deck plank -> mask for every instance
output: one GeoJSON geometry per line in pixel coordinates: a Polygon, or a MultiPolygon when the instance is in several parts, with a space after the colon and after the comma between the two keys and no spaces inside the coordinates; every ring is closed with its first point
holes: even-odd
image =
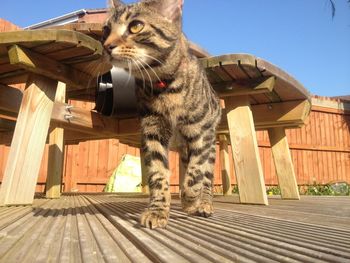
{"type": "Polygon", "coordinates": [[[179,199],[174,196],[169,226],[165,229],[150,230],[141,227],[138,222],[139,215],[147,205],[148,198],[144,195],[135,197],[110,194],[65,195],[55,200],[36,199],[32,206],[0,207],[0,262],[178,262],[350,262],[350,197],[302,197],[300,201],[284,200],[275,197],[269,198],[270,206],[243,205],[238,203],[238,196],[215,197],[215,215],[210,218],[191,217],[182,212],[179,199]]]}

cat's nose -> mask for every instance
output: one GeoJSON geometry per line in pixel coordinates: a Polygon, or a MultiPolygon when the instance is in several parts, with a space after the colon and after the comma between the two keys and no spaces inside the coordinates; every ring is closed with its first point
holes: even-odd
{"type": "Polygon", "coordinates": [[[112,53],[113,49],[117,47],[117,45],[115,44],[104,44],[104,47],[106,51],[110,54],[112,53]]]}

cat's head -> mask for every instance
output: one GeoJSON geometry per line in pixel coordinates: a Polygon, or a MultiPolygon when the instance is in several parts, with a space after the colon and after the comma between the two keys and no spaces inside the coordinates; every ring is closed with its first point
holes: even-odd
{"type": "Polygon", "coordinates": [[[126,5],[118,0],[110,0],[110,16],[104,27],[104,33],[103,42],[105,50],[109,54],[111,62],[114,66],[121,67],[128,69],[131,66],[133,70],[144,67],[148,64],[152,67],[156,65],[163,64],[167,57],[176,46],[182,34],[182,8],[183,0],[143,0],[133,4],[126,5]]]}

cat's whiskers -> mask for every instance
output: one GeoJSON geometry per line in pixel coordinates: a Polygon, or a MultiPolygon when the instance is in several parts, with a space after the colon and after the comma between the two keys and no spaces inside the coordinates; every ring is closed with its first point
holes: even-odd
{"type": "Polygon", "coordinates": [[[130,58],[137,68],[140,73],[142,77],[143,83],[143,90],[145,90],[146,86],[145,82],[145,78],[143,74],[141,69],[137,63],[134,59],[135,58],[130,58]]]}
{"type": "Polygon", "coordinates": [[[90,76],[92,77],[88,79],[88,83],[86,87],[86,90],[90,89],[90,88],[92,84],[92,80],[95,78],[92,76],[100,76],[101,74],[101,69],[103,66],[103,64],[101,63],[96,63],[96,61],[90,61],[86,63],[86,68],[89,73],[90,71],[90,76]]]}
{"type": "Polygon", "coordinates": [[[134,54],[141,57],[144,56],[153,60],[159,63],[164,66],[165,66],[164,62],[163,62],[152,56],[147,54],[140,54],[139,52],[135,51],[133,51],[134,54]]]}
{"type": "Polygon", "coordinates": [[[129,84],[129,82],[131,79],[131,72],[130,74],[131,70],[131,62],[132,61],[128,60],[128,74],[129,72],[128,77],[126,84],[129,84]]]}
{"type": "Polygon", "coordinates": [[[165,66],[164,62],[163,62],[160,60],[152,56],[147,54],[142,54],[145,56],[159,63],[163,66],[165,66]]]}
{"type": "Polygon", "coordinates": [[[153,89],[154,91],[153,83],[152,79],[149,73],[145,67],[142,63],[142,61],[141,61],[137,58],[135,58],[135,59],[144,70],[148,76],[151,86],[151,93],[153,96],[153,89]]]}
{"type": "Polygon", "coordinates": [[[163,82],[162,81],[159,77],[157,73],[155,71],[148,63],[144,62],[143,63],[147,66],[148,66],[153,73],[155,75],[159,82],[163,82]]]}

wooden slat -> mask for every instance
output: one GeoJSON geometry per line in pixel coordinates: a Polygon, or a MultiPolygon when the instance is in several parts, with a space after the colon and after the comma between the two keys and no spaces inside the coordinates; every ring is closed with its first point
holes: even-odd
{"type": "Polygon", "coordinates": [[[5,32],[0,35],[0,44],[9,45],[15,44],[35,43],[49,41],[61,42],[65,43],[78,45],[94,51],[99,54],[102,54],[103,49],[99,42],[92,38],[81,33],[67,30],[40,29],[41,30],[31,30],[11,32],[5,32]]]}
{"type": "Polygon", "coordinates": [[[296,80],[288,74],[279,68],[264,60],[253,56],[248,54],[231,54],[229,55],[224,55],[215,57],[205,58],[201,60],[206,60],[206,62],[202,64],[209,68],[221,66],[224,66],[227,72],[231,72],[230,74],[236,79],[250,79],[263,76],[267,77],[269,76],[273,76],[277,77],[276,85],[276,89],[277,95],[283,100],[298,100],[309,99],[310,95],[308,91],[296,80]],[[262,74],[259,72],[263,72],[262,74]]]}
{"type": "MultiPolygon", "coordinates": [[[[98,138],[106,138],[106,136],[117,136],[135,135],[139,134],[140,128],[138,118],[124,119],[118,120],[105,117],[96,113],[74,107],[68,111],[66,109],[66,104],[55,103],[52,118],[53,122],[63,128],[94,135],[98,138]],[[64,117],[69,115],[73,117],[68,120],[64,117]]],[[[254,118],[256,128],[259,129],[277,126],[293,126],[303,124],[307,115],[310,106],[308,101],[297,101],[293,102],[289,102],[260,105],[255,105],[251,106],[254,118]]],[[[21,100],[21,92],[9,87],[2,86],[0,89],[0,95],[5,94],[3,95],[13,96],[14,100],[4,100],[0,105],[0,109],[7,110],[11,112],[15,112],[18,111],[18,105],[21,100]]],[[[227,133],[227,124],[225,124],[225,119],[223,119],[223,123],[220,125],[219,132],[227,133]]],[[[1,101],[2,96],[0,96],[1,101]]]]}
{"type": "MultiPolygon", "coordinates": [[[[310,110],[310,105],[309,101],[305,100],[306,101],[293,101],[289,102],[273,103],[257,105],[252,105],[251,108],[253,115],[254,119],[254,123],[257,130],[266,129],[270,127],[295,127],[304,124],[310,110]]],[[[218,129],[219,133],[227,133],[227,123],[225,118],[223,117],[222,121],[218,129]]],[[[225,109],[223,112],[223,116],[225,116],[225,109]]]]}
{"type": "MultiPolygon", "coordinates": [[[[11,143],[13,137],[13,133],[12,131],[10,132],[0,132],[0,149],[2,145],[4,148],[5,146],[9,146],[11,143]]],[[[2,175],[5,173],[1,173],[1,170],[5,168],[5,163],[0,163],[1,168],[0,169],[0,174],[2,175]]]]}
{"type": "Polygon", "coordinates": [[[275,75],[279,80],[276,84],[276,91],[279,96],[284,100],[292,100],[305,99],[309,99],[311,96],[309,92],[303,85],[290,75],[281,69],[274,65],[260,58],[257,58],[257,65],[260,70],[264,70],[264,76],[275,75]]]}
{"type": "Polygon", "coordinates": [[[308,116],[310,111],[311,106],[308,100],[302,101],[296,101],[290,102],[274,103],[262,105],[256,105],[252,106],[253,108],[254,119],[256,123],[262,126],[272,124],[277,122],[280,123],[286,122],[287,123],[303,124],[308,116]]]}
{"type": "Polygon", "coordinates": [[[227,98],[225,101],[225,105],[227,109],[227,116],[230,134],[231,145],[232,145],[233,158],[239,190],[240,200],[243,203],[263,204],[268,205],[265,189],[264,179],[259,155],[252,113],[249,106],[248,98],[242,98],[238,99],[232,98],[227,98]]]}
{"type": "MultiPolygon", "coordinates": [[[[51,41],[44,42],[43,44],[37,45],[35,47],[31,48],[31,50],[37,53],[44,54],[50,56],[50,53],[53,52],[59,52],[66,49],[73,48],[77,46],[76,43],[57,42],[55,40],[51,40],[51,41]]],[[[33,42],[36,43],[38,42],[33,42]]]]}
{"type": "Polygon", "coordinates": [[[26,70],[22,69],[17,69],[17,70],[10,72],[2,74],[0,74],[0,83],[6,85],[17,84],[22,83],[26,83],[26,82],[28,78],[28,73],[26,70]]]}
{"type": "MultiPolygon", "coordinates": [[[[63,171],[64,151],[64,129],[60,128],[54,127],[52,131],[50,132],[49,137],[49,145],[48,168],[46,186],[46,198],[59,198],[61,194],[61,188],[63,171]]],[[[55,102],[65,102],[66,89],[66,85],[59,81],[56,92],[55,102]]]]}
{"type": "Polygon", "coordinates": [[[7,164],[3,180],[0,191],[0,205],[27,204],[31,204],[33,200],[35,188],[41,160],[44,149],[47,134],[54,100],[57,82],[40,76],[33,75],[28,83],[24,93],[15,131],[7,164]]]}
{"type": "Polygon", "coordinates": [[[272,147],[272,152],[275,166],[280,188],[281,190],[281,194],[283,199],[300,199],[297,182],[295,176],[294,169],[289,150],[288,143],[285,132],[284,128],[274,128],[269,130],[269,136],[272,147]]]}
{"type": "Polygon", "coordinates": [[[15,123],[16,125],[15,121],[0,118],[0,132],[7,131],[13,131],[15,128],[15,123]]]}
{"type": "Polygon", "coordinates": [[[49,78],[56,79],[65,83],[71,88],[78,89],[89,87],[91,82],[94,77],[85,73],[69,67],[54,60],[24,48],[17,45],[12,45],[9,50],[9,56],[11,64],[19,66],[23,68],[36,74],[44,75],[49,78]]]}
{"type": "Polygon", "coordinates": [[[231,205],[237,202],[236,197],[216,198],[214,205],[217,209],[212,218],[189,217],[181,211],[179,201],[175,199],[171,211],[170,221],[166,231],[148,231],[138,227],[138,215],[147,207],[147,200],[140,195],[123,197],[116,195],[80,195],[74,194],[58,200],[44,201],[40,199],[35,200],[34,209],[26,207],[1,208],[0,213],[2,230],[0,260],[4,262],[12,262],[15,257],[20,262],[45,262],[49,257],[53,262],[74,261],[82,262],[89,261],[137,263],[162,262],[199,262],[203,263],[216,262],[283,262],[287,261],[310,262],[324,261],[329,262],[348,262],[350,257],[348,237],[350,233],[348,227],[349,216],[346,212],[350,201],[345,197],[305,197],[300,201],[284,202],[271,197],[271,206],[267,207],[231,205]]]}
{"type": "Polygon", "coordinates": [[[61,29],[68,30],[77,31],[88,35],[95,36],[95,38],[97,34],[97,38],[101,38],[102,37],[103,29],[103,23],[71,23],[63,25],[55,26],[50,27],[50,29],[54,29],[63,30],[61,29]]]}
{"type": "Polygon", "coordinates": [[[21,103],[23,95],[22,91],[18,89],[0,84],[0,110],[3,110],[17,114],[19,110],[21,103]]]}
{"type": "Polygon", "coordinates": [[[251,80],[241,81],[226,81],[215,84],[213,86],[220,97],[220,98],[224,98],[230,96],[235,96],[250,95],[264,93],[269,93],[273,90],[275,82],[275,77],[270,77],[268,78],[256,79],[252,81],[251,80]]]}
{"type": "Polygon", "coordinates": [[[139,122],[135,122],[135,119],[128,119],[118,120],[106,117],[94,112],[74,107],[68,110],[66,104],[55,103],[52,115],[52,120],[54,124],[60,127],[90,134],[96,135],[96,138],[99,138],[99,134],[103,137],[107,136],[114,137],[119,134],[130,135],[139,133],[139,122]]]}

